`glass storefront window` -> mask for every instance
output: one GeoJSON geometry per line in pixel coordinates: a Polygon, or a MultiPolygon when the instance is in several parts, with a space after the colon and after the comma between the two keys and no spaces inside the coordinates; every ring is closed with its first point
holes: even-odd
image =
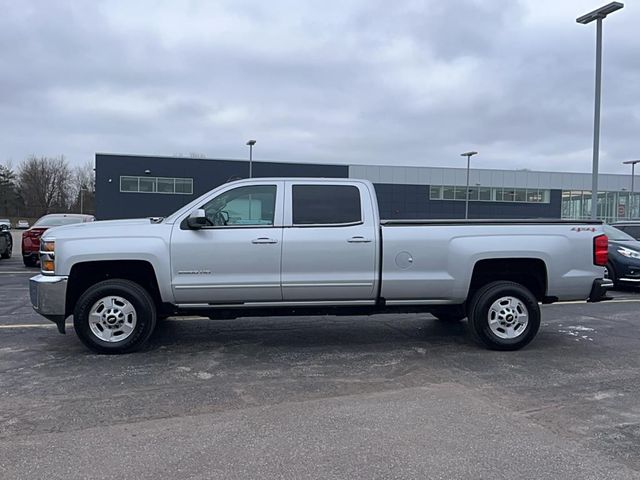
{"type": "MultiPolygon", "coordinates": [[[[631,194],[626,192],[598,192],[597,211],[598,218],[608,223],[628,219],[640,219],[640,193],[631,194]]],[[[562,218],[571,219],[590,219],[591,215],[591,191],[563,191],[562,196],[562,205],[561,212],[562,218]]]]}

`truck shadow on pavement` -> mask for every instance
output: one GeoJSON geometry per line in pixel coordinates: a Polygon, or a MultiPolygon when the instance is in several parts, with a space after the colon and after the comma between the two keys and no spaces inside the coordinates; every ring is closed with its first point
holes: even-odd
{"type": "MultiPolygon", "coordinates": [[[[226,347],[240,349],[244,346],[271,348],[287,347],[300,349],[330,347],[344,347],[348,350],[367,345],[376,345],[382,348],[390,348],[412,346],[428,349],[436,347],[454,347],[458,349],[484,350],[469,335],[466,321],[456,322],[440,321],[428,315],[413,315],[402,319],[391,319],[384,316],[362,317],[253,318],[230,320],[213,320],[203,319],[191,320],[169,319],[160,321],[149,341],[146,351],[168,348],[185,351],[197,348],[215,348],[226,347]]],[[[557,335],[547,334],[542,329],[540,335],[528,348],[545,349],[570,344],[569,340],[557,335]]]]}

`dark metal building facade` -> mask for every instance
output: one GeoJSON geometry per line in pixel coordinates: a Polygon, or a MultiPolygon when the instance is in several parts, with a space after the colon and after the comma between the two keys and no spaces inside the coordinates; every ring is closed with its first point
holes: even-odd
{"type": "MultiPolygon", "coordinates": [[[[235,177],[247,178],[249,170],[249,161],[174,157],[104,154],[96,154],[96,218],[103,220],[108,219],[165,216],[197,197],[235,177]]],[[[464,201],[441,198],[434,200],[430,184],[423,182],[412,183],[411,177],[403,181],[386,182],[379,178],[371,178],[376,188],[382,218],[390,219],[399,218],[462,218],[464,214],[464,201]]],[[[537,203],[499,201],[494,198],[490,201],[473,200],[469,205],[469,218],[560,218],[562,206],[562,189],[547,189],[545,201],[537,203]]],[[[253,177],[286,177],[367,178],[364,168],[343,165],[265,162],[253,161],[253,177]]],[[[448,185],[446,178],[440,182],[448,185]]]]}

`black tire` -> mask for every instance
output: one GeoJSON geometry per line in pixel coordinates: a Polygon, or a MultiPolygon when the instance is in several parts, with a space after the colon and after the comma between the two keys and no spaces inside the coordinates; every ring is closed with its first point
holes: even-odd
{"type": "Polygon", "coordinates": [[[149,293],[137,283],[128,280],[114,279],[100,282],[92,286],[79,298],[74,311],[74,328],[81,341],[90,349],[97,353],[110,354],[130,353],[141,348],[149,338],[156,326],[156,307],[153,299],[149,293]],[[118,296],[129,302],[135,310],[136,323],[130,334],[124,340],[109,342],[98,337],[91,329],[89,322],[89,314],[93,306],[102,299],[109,296],[118,296]]]}
{"type": "Polygon", "coordinates": [[[12,254],[12,247],[13,249],[12,241],[9,240],[7,244],[7,247],[5,251],[0,256],[3,259],[7,259],[11,258],[12,254]]]}
{"type": "Polygon", "coordinates": [[[463,307],[455,306],[450,307],[441,307],[429,313],[439,320],[446,322],[458,322],[464,319],[467,315],[465,310],[463,307]]]}
{"type": "Polygon", "coordinates": [[[26,267],[35,267],[37,264],[37,259],[33,256],[25,256],[27,257],[23,257],[23,262],[26,267]]]}
{"type": "Polygon", "coordinates": [[[607,262],[606,267],[607,273],[604,277],[609,279],[613,282],[614,286],[616,286],[620,283],[617,281],[617,275],[615,269],[611,263],[612,262],[607,262]]]}
{"type": "Polygon", "coordinates": [[[520,284],[507,281],[497,281],[488,284],[478,290],[473,296],[469,304],[468,315],[470,330],[475,339],[488,348],[494,350],[500,350],[504,351],[517,350],[525,346],[535,338],[540,326],[540,309],[537,299],[527,288],[520,284]],[[502,338],[491,329],[489,322],[489,318],[491,306],[502,297],[515,297],[527,309],[528,319],[526,327],[514,338],[502,338]]]}

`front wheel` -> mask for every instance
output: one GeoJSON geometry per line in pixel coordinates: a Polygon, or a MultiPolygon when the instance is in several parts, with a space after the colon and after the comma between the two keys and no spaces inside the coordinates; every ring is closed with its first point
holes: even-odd
{"type": "Polygon", "coordinates": [[[24,256],[23,258],[23,262],[26,268],[27,267],[33,267],[37,266],[37,258],[36,258],[33,256],[24,256]]]}
{"type": "Polygon", "coordinates": [[[11,258],[13,245],[11,241],[7,242],[7,247],[5,251],[0,256],[3,259],[7,259],[11,258]]]}
{"type": "Polygon", "coordinates": [[[538,332],[540,325],[540,309],[536,298],[527,288],[520,284],[506,281],[495,281],[481,288],[474,294],[469,306],[469,323],[472,334],[485,346],[494,350],[517,350],[531,342],[538,332]]]}
{"type": "Polygon", "coordinates": [[[115,354],[132,352],[142,347],[154,330],[156,323],[156,310],[154,300],[145,289],[136,283],[128,280],[115,279],[100,282],[89,288],[79,299],[74,310],[74,328],[81,341],[89,348],[98,353],[115,354]]]}
{"type": "Polygon", "coordinates": [[[607,263],[604,269],[604,278],[612,281],[615,287],[617,284],[617,278],[615,270],[611,263],[612,262],[607,262],[607,263]]]}

